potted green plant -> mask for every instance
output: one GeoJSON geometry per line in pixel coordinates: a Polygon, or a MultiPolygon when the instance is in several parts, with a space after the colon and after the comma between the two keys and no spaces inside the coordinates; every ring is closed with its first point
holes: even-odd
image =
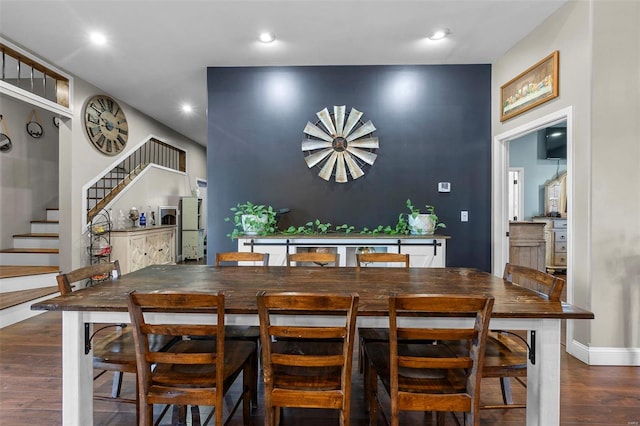
{"type": "Polygon", "coordinates": [[[414,207],[410,199],[407,198],[406,205],[410,212],[408,216],[408,226],[411,234],[416,235],[430,235],[434,234],[435,230],[439,228],[446,228],[446,225],[438,220],[438,217],[435,213],[435,207],[431,205],[425,205],[426,213],[423,213],[418,209],[414,207]]]}
{"type": "Polygon", "coordinates": [[[276,213],[272,206],[268,206],[259,204],[255,204],[248,201],[247,202],[238,204],[230,209],[234,214],[232,218],[228,217],[224,221],[233,221],[234,225],[234,229],[232,233],[228,235],[232,238],[242,235],[266,235],[274,233],[276,229],[276,213]]]}

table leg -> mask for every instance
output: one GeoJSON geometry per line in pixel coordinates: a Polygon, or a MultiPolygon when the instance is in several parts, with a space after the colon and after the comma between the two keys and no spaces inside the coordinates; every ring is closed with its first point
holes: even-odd
{"type": "Polygon", "coordinates": [[[84,328],[83,313],[75,311],[64,311],[62,315],[63,335],[62,339],[63,361],[63,425],[76,425],[91,426],[93,422],[93,389],[92,366],[92,353],[84,355],[84,328]]]}
{"type": "Polygon", "coordinates": [[[560,381],[561,319],[544,319],[535,321],[537,325],[532,328],[536,331],[536,362],[535,366],[528,362],[527,385],[527,394],[526,425],[531,426],[552,426],[559,425],[560,413],[560,381]]]}

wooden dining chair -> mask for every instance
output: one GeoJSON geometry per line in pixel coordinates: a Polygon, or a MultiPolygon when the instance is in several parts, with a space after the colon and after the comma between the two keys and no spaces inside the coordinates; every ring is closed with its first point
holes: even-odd
{"type": "Polygon", "coordinates": [[[366,389],[369,403],[370,425],[376,425],[378,420],[378,410],[382,405],[378,392],[378,377],[390,399],[391,426],[399,426],[400,411],[436,411],[439,425],[444,425],[444,415],[448,412],[463,412],[466,426],[480,426],[479,406],[481,371],[488,328],[494,301],[493,297],[419,294],[395,295],[389,296],[389,342],[370,342],[365,347],[369,365],[366,371],[369,376],[366,389]],[[423,322],[418,324],[416,316],[425,321],[435,320],[445,315],[448,320],[455,318],[467,322],[466,326],[442,328],[432,328],[423,322]],[[466,354],[460,353],[458,341],[468,341],[466,354]],[[454,342],[455,349],[449,348],[448,341],[454,342]]]}
{"type": "Polygon", "coordinates": [[[314,263],[320,266],[325,266],[332,263],[334,267],[339,267],[339,254],[335,253],[313,252],[301,252],[299,253],[292,253],[287,255],[287,266],[291,267],[294,261],[297,265],[303,262],[314,263]]]}
{"type": "Polygon", "coordinates": [[[378,253],[356,253],[356,267],[359,271],[363,267],[373,263],[397,263],[404,264],[404,268],[409,268],[410,264],[410,254],[390,253],[376,252],[378,253]]]}
{"type": "MultiPolygon", "coordinates": [[[[404,264],[404,268],[410,268],[410,254],[390,253],[377,252],[375,253],[356,253],[356,268],[359,270],[369,264],[376,263],[385,263],[404,264]]],[[[358,359],[359,372],[363,372],[366,364],[365,359],[364,347],[367,342],[378,341],[388,341],[388,330],[384,329],[367,327],[359,327],[357,330],[359,340],[358,359]]]]}
{"type": "MultiPolygon", "coordinates": [[[[265,267],[269,265],[269,253],[245,252],[217,252],[215,259],[215,267],[227,267],[240,265],[240,262],[253,262],[265,267]]],[[[257,349],[257,354],[255,361],[257,371],[260,354],[260,333],[259,326],[239,325],[227,325],[225,331],[226,338],[230,340],[241,340],[255,342],[257,349]]],[[[251,394],[253,407],[258,407],[258,378],[256,374],[256,379],[252,384],[252,390],[251,394]]]]}
{"type": "Polygon", "coordinates": [[[265,426],[273,426],[279,424],[281,409],[285,407],[320,408],[339,410],[340,425],[350,425],[350,405],[352,358],[359,296],[355,294],[305,293],[271,293],[259,292],[257,298],[261,334],[264,384],[265,426]],[[315,317],[327,312],[331,317],[328,322],[315,317]],[[314,325],[302,325],[309,323],[309,316],[313,316],[314,325]]]}
{"type": "MultiPolygon", "coordinates": [[[[500,378],[503,405],[487,404],[480,407],[484,409],[509,408],[527,408],[525,403],[513,403],[510,382],[510,378],[514,378],[521,384],[526,387],[526,383],[521,379],[527,376],[528,349],[525,338],[515,331],[499,330],[491,330],[488,337],[484,364],[482,374],[484,378],[500,378]]],[[[528,288],[539,293],[541,297],[554,301],[560,301],[565,284],[565,279],[528,267],[506,263],[502,279],[508,282],[528,288]]]]}
{"type": "Polygon", "coordinates": [[[215,425],[223,425],[224,408],[222,399],[242,372],[243,387],[231,410],[227,418],[231,418],[242,402],[243,408],[243,423],[250,424],[251,384],[257,374],[252,360],[257,355],[254,342],[225,340],[225,295],[221,292],[216,294],[167,292],[139,293],[134,291],[128,294],[128,307],[134,331],[137,359],[139,399],[140,403],[140,425],[153,426],[153,404],[164,404],[176,406],[210,406],[214,407],[204,424],[215,414],[215,425]],[[175,314],[188,315],[189,311],[199,317],[206,313],[211,313],[212,323],[174,324],[162,314],[175,314]],[[165,352],[154,350],[149,344],[149,336],[154,334],[182,338],[165,352]],[[215,339],[189,339],[182,336],[216,336],[215,339]]]}
{"type": "MultiPolygon", "coordinates": [[[[136,404],[138,397],[128,398],[121,397],[121,389],[123,377],[123,373],[136,373],[136,360],[134,340],[132,329],[125,324],[109,324],[103,326],[93,333],[88,343],[89,347],[93,346],[93,369],[99,372],[94,376],[94,381],[110,370],[114,375],[111,396],[99,395],[94,395],[94,400],[103,400],[136,404]]],[[[90,280],[98,285],[107,285],[113,279],[117,279],[121,274],[118,260],[106,263],[101,263],[79,268],[67,273],[60,274],[56,277],[60,294],[65,295],[71,294],[74,288],[78,290],[80,286],[90,280]]],[[[174,341],[163,336],[154,336],[151,342],[156,349],[160,350],[165,349],[174,341]]]]}
{"type": "Polygon", "coordinates": [[[262,266],[269,266],[269,253],[243,252],[220,252],[216,253],[215,262],[215,266],[217,267],[225,265],[229,266],[231,262],[234,266],[238,266],[240,264],[237,262],[254,262],[254,265],[257,265],[256,261],[262,266]]]}

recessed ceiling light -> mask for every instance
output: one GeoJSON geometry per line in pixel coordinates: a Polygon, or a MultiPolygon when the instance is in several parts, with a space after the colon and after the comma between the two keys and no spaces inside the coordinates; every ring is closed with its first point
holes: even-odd
{"type": "Polygon", "coordinates": [[[183,104],[182,107],[182,111],[185,113],[191,113],[193,110],[191,105],[187,104],[183,104]]]}
{"type": "Polygon", "coordinates": [[[97,32],[93,32],[90,34],[90,38],[93,44],[100,46],[103,46],[107,44],[107,39],[105,35],[101,33],[97,32]]]}
{"type": "Polygon", "coordinates": [[[431,40],[440,40],[446,37],[450,34],[450,30],[447,28],[443,28],[445,29],[440,29],[436,30],[429,34],[428,38],[431,40]]]}
{"type": "Polygon", "coordinates": [[[259,35],[259,40],[264,43],[270,43],[274,41],[275,40],[275,36],[273,33],[269,32],[264,32],[259,35]]]}

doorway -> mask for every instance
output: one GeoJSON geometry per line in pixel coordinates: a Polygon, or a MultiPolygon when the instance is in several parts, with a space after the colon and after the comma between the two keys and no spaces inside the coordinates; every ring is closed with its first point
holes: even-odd
{"type": "MultiPolygon", "coordinates": [[[[568,107],[527,123],[506,132],[494,136],[492,147],[492,247],[492,270],[495,275],[501,276],[505,265],[509,259],[509,148],[510,142],[533,132],[553,126],[559,123],[566,122],[567,148],[567,156],[566,165],[567,169],[566,188],[567,210],[567,280],[566,287],[568,303],[572,303],[573,297],[573,280],[572,276],[573,254],[573,242],[574,230],[572,209],[574,204],[573,199],[573,122],[573,107],[568,107]]],[[[568,342],[573,339],[573,331],[572,322],[567,323],[566,338],[568,342]]]]}

